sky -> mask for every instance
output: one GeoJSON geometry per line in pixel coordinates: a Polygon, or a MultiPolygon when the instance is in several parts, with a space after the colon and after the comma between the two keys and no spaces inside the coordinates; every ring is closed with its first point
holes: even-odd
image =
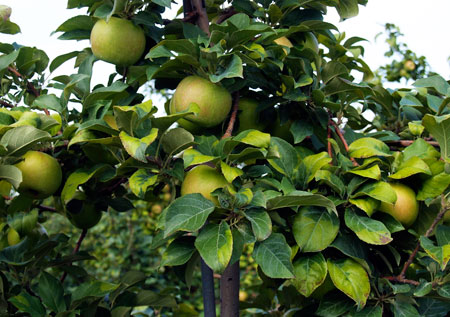
{"type": "MultiPolygon", "coordinates": [[[[386,63],[387,59],[383,56],[388,46],[381,37],[375,40],[375,36],[384,30],[384,23],[395,23],[405,36],[401,39],[419,56],[423,55],[427,58],[432,70],[440,74],[446,79],[450,79],[450,44],[448,33],[448,15],[450,11],[450,0],[370,0],[365,7],[359,5],[360,11],[358,16],[341,22],[335,10],[331,8],[324,21],[335,24],[341,32],[345,32],[347,38],[355,35],[369,40],[363,44],[366,50],[364,59],[373,70],[386,63]]],[[[21,33],[13,36],[0,33],[0,42],[10,43],[15,42],[27,46],[34,46],[45,51],[49,56],[51,60],[59,55],[90,46],[88,41],[63,41],[57,39],[58,34],[51,34],[57,27],[70,17],[81,14],[86,14],[85,9],[66,9],[67,0],[0,0],[0,4],[9,5],[12,9],[11,20],[21,26],[21,33]]],[[[93,82],[106,84],[109,74],[115,70],[113,66],[103,62],[96,62],[94,68],[94,75],[93,82]]],[[[73,73],[73,59],[60,67],[54,74],[50,74],[49,78],[62,74],[73,73]]],[[[172,7],[179,7],[176,3],[172,7]]]]}

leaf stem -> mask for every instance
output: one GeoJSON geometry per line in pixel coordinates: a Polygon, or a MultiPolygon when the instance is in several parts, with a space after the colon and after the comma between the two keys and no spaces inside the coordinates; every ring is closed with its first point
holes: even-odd
{"type": "MultiPolygon", "coordinates": [[[[88,230],[89,229],[83,229],[78,240],[76,245],[72,253],[74,255],[78,252],[85,237],[86,237],[88,230]]],[[[67,271],[65,271],[61,277],[60,279],[61,283],[64,282],[65,279],[67,275],[67,271]]]]}
{"type": "MultiPolygon", "coordinates": [[[[345,149],[348,153],[349,149],[349,147],[339,127],[333,120],[329,120],[329,122],[335,129],[335,131],[338,136],[343,144],[345,149]]],[[[360,166],[352,156],[350,159],[352,162],[354,166],[360,166]]]]}

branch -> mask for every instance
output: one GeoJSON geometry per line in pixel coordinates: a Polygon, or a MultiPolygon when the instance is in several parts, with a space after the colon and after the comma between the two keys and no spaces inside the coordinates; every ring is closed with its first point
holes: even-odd
{"type": "MultiPolygon", "coordinates": [[[[83,241],[87,234],[88,230],[89,229],[83,229],[75,247],[72,253],[72,255],[75,255],[79,250],[83,241]]],[[[60,279],[61,283],[64,282],[65,279],[67,275],[67,274],[66,270],[61,277],[60,279]]]]}
{"type": "MultiPolygon", "coordinates": [[[[28,90],[29,90],[33,93],[35,97],[39,97],[40,96],[40,92],[35,88],[33,84],[28,81],[26,77],[22,75],[19,71],[12,66],[8,66],[8,70],[18,77],[23,79],[27,86],[28,90]]],[[[47,109],[43,109],[46,115],[48,115],[50,114],[48,110],[47,109]]]]}
{"type": "Polygon", "coordinates": [[[2,106],[10,108],[14,108],[15,106],[15,105],[8,103],[8,102],[1,99],[0,98],[0,103],[2,106]]]}
{"type": "Polygon", "coordinates": [[[227,19],[232,16],[238,13],[233,7],[226,9],[220,14],[218,19],[216,23],[216,24],[220,24],[227,19]]]}
{"type": "Polygon", "coordinates": [[[238,110],[239,106],[239,91],[238,91],[233,94],[233,106],[231,116],[226,131],[222,137],[222,139],[224,139],[232,136],[232,134],[237,115],[238,110]]]}
{"type": "MultiPolygon", "coordinates": [[[[392,144],[393,146],[400,147],[406,147],[410,145],[414,142],[416,141],[412,140],[398,140],[394,141],[394,140],[392,141],[386,141],[387,144],[392,144]]],[[[425,140],[427,143],[435,147],[439,147],[439,143],[435,141],[425,140]]]]}
{"type": "Polygon", "coordinates": [[[49,206],[42,205],[38,205],[40,206],[37,206],[38,210],[44,212],[42,211],[56,212],[58,211],[54,208],[49,206]]]}
{"type": "MultiPolygon", "coordinates": [[[[339,127],[333,120],[329,120],[329,124],[330,124],[334,127],[337,134],[343,144],[345,149],[348,153],[349,149],[349,147],[339,127]]],[[[350,159],[355,167],[359,165],[354,158],[350,158],[350,159]]]]}
{"type": "MultiPolygon", "coordinates": [[[[327,145],[328,155],[331,157],[329,158],[333,158],[332,153],[332,146],[330,141],[331,137],[331,129],[330,125],[328,125],[327,130],[327,145]]],[[[332,166],[332,161],[330,163],[332,166]]]]}
{"type": "Polygon", "coordinates": [[[196,23],[199,27],[201,29],[209,36],[210,36],[209,26],[209,22],[205,6],[204,0],[183,0],[183,5],[184,17],[183,21],[186,22],[196,23]]]}

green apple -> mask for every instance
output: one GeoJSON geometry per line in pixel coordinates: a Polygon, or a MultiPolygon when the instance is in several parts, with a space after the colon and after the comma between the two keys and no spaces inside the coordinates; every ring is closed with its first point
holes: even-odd
{"type": "Polygon", "coordinates": [[[7,235],[7,239],[9,246],[12,246],[18,244],[20,241],[21,240],[18,232],[12,228],[9,228],[7,235]]]}
{"type": "Polygon", "coordinates": [[[395,204],[390,204],[385,202],[381,202],[379,209],[381,211],[389,214],[406,227],[410,226],[414,223],[417,218],[419,210],[419,206],[416,197],[415,192],[409,187],[403,184],[399,183],[392,183],[390,185],[397,195],[397,199],[395,204]]]}
{"type": "Polygon", "coordinates": [[[111,17],[108,22],[103,19],[99,19],[95,24],[91,32],[90,40],[93,54],[99,59],[120,66],[129,66],[135,64],[140,58],[144,52],[146,43],[144,31],[138,26],[134,25],[132,21],[115,17],[111,17]]]}
{"type": "Polygon", "coordinates": [[[211,195],[212,192],[219,188],[225,187],[229,185],[224,176],[220,173],[214,168],[206,165],[199,165],[187,172],[184,180],[181,186],[181,196],[188,194],[194,193],[198,193],[202,194],[206,198],[213,202],[216,206],[220,206],[219,202],[217,197],[211,195]]]}
{"type": "Polygon", "coordinates": [[[232,102],[231,94],[223,87],[199,76],[188,76],[179,83],[173,96],[170,107],[171,109],[171,114],[182,112],[188,110],[190,105],[194,103],[198,105],[199,109],[199,113],[193,115],[189,115],[183,118],[201,127],[205,127],[207,128],[216,126],[225,120],[231,108],[232,102]]]}
{"type": "Polygon", "coordinates": [[[262,131],[266,126],[259,120],[259,116],[257,112],[258,101],[248,98],[241,98],[239,101],[239,108],[240,112],[238,116],[239,122],[239,127],[237,131],[237,134],[245,130],[252,129],[258,130],[262,131]]]}
{"type": "Polygon", "coordinates": [[[18,189],[19,192],[36,199],[40,199],[48,197],[55,193],[61,184],[62,178],[62,170],[57,160],[51,156],[45,153],[37,151],[28,151],[22,158],[24,159],[15,165],[22,171],[22,181],[18,189]]]}
{"type": "Polygon", "coordinates": [[[76,227],[80,229],[89,229],[96,225],[101,219],[102,215],[102,211],[97,209],[94,203],[84,200],[85,197],[76,197],[68,202],[66,205],[66,215],[70,222],[76,227]]]}

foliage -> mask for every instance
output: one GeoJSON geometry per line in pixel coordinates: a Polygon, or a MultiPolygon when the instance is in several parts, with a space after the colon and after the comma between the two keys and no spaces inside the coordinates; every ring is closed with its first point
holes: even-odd
{"type": "Polygon", "coordinates": [[[358,14],[358,7],[368,1],[232,1],[232,7],[222,11],[223,1],[209,1],[206,8],[210,19],[219,18],[207,28],[201,26],[201,12],[183,19],[163,20],[161,14],[171,5],[170,1],[68,0],[68,8],[86,8],[86,15],[75,16],[56,28],[62,40],[88,39],[96,19],[114,16],[129,18],[145,32],[148,50],[132,67],[117,67],[106,86],[91,83],[93,66],[97,61],[90,48],[62,54],[51,61],[41,49],[4,43],[0,45],[1,104],[0,115],[1,191],[0,309],[3,314],[41,316],[139,315],[136,307],[146,307],[144,314],[181,315],[197,314],[201,308],[199,292],[189,295],[199,287],[200,258],[219,275],[237,261],[248,265],[243,284],[251,295],[241,303],[241,315],[329,316],[404,315],[444,316],[450,311],[448,297],[449,227],[440,220],[449,208],[450,138],[449,83],[438,75],[418,79],[409,89],[388,90],[370,81],[374,75],[362,58],[364,51],[359,36],[347,39],[333,25],[322,20],[328,8],[335,6],[343,20],[358,14]],[[224,87],[234,96],[232,113],[223,124],[193,133],[177,126],[177,121],[200,111],[194,102],[185,112],[156,116],[157,108],[139,89],[150,81],[156,90],[174,89],[183,78],[194,74],[224,87]],[[63,183],[53,196],[41,201],[16,192],[23,176],[15,165],[29,149],[43,150],[57,159],[63,170],[63,183]],[[214,167],[231,184],[211,193],[219,201],[219,207],[198,193],[181,195],[180,188],[187,171],[202,163],[214,167]],[[399,182],[413,188],[420,206],[419,217],[409,229],[387,214],[377,211],[381,203],[395,203],[397,198],[389,183],[399,182]],[[82,232],[72,252],[69,235],[75,235],[65,218],[67,207],[76,200],[87,201],[104,215],[98,226],[82,232]],[[252,129],[232,134],[240,97],[257,100],[259,121],[268,123],[263,131],[252,129]],[[48,74],[70,59],[75,59],[74,73],[48,79],[48,74]],[[109,269],[109,252],[124,253],[119,273],[109,269]],[[318,52],[303,45],[307,33],[316,37],[320,43],[318,52]],[[128,234],[128,244],[115,247],[107,238],[117,235],[128,234]],[[166,197],[160,216],[148,206],[166,197]],[[8,242],[8,233],[14,228],[21,241],[14,245],[8,242]],[[273,40],[286,35],[294,46],[279,46],[273,40]],[[111,281],[97,279],[100,270],[107,270],[111,281]],[[362,82],[354,80],[358,72],[362,74],[362,82]],[[286,131],[274,129],[274,121],[286,131]],[[57,112],[62,122],[50,116],[57,112]]]}

